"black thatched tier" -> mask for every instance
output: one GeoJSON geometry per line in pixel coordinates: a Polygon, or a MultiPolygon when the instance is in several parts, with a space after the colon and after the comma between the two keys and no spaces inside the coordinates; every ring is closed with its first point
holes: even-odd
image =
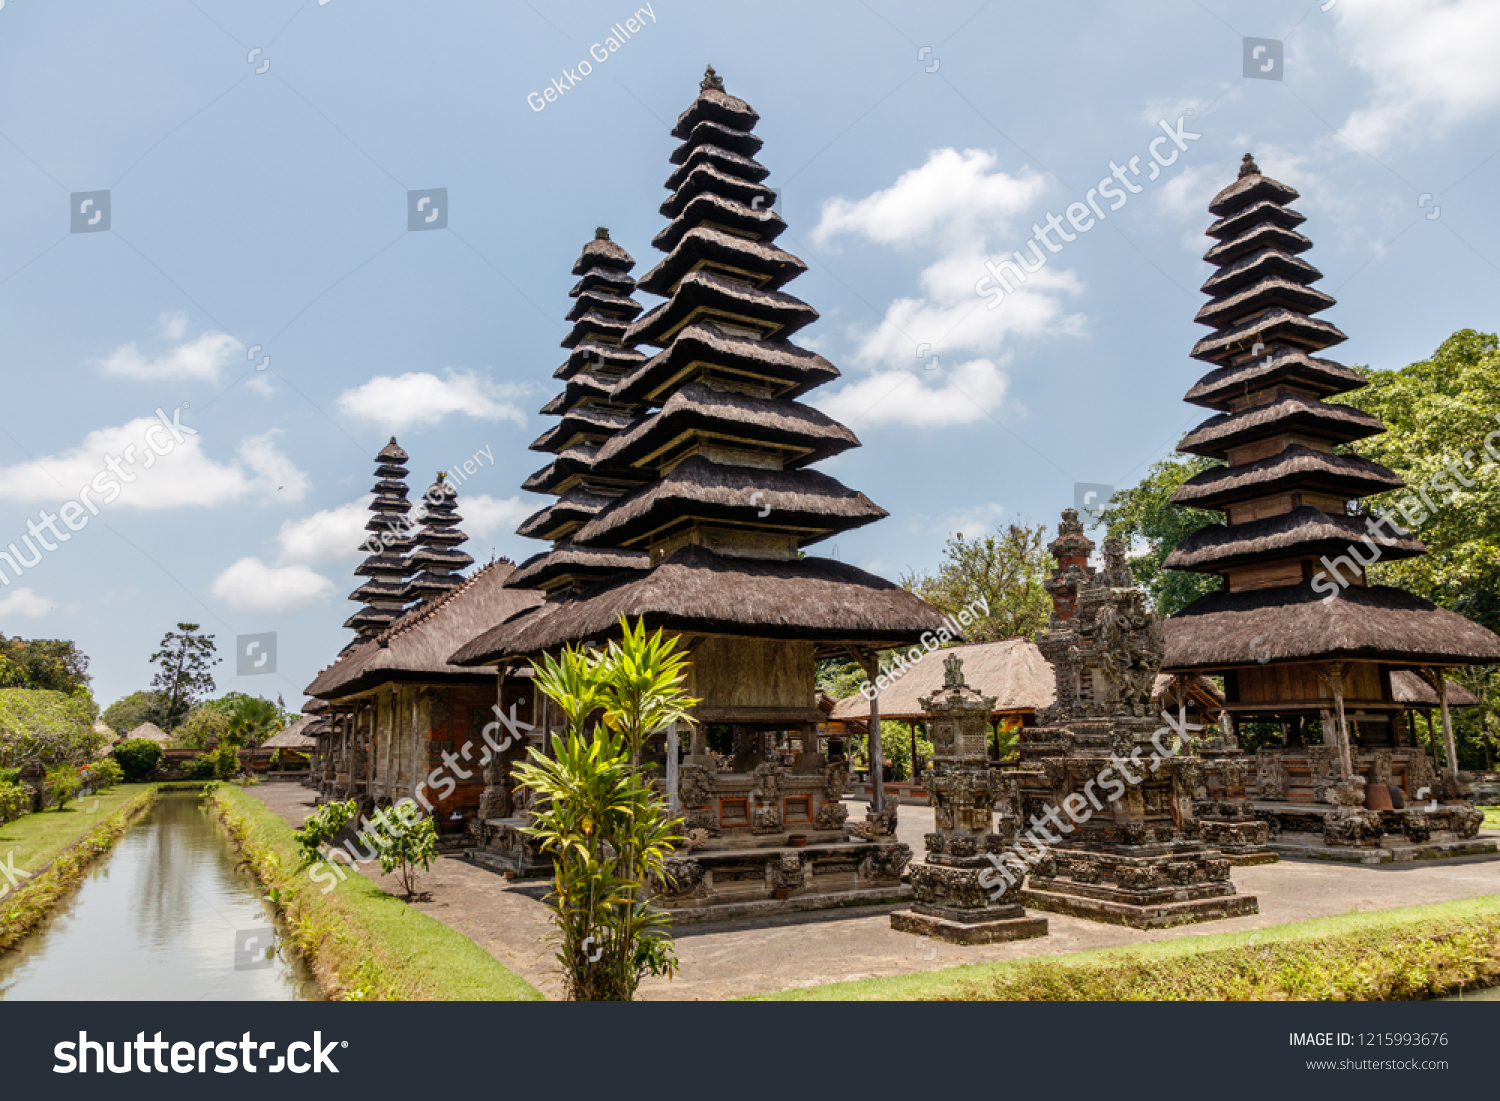
{"type": "Polygon", "coordinates": [[[622,375],[639,367],[647,358],[645,354],[635,349],[608,342],[585,340],[577,344],[572,348],[568,359],[554,371],[553,377],[562,380],[567,380],[583,372],[601,376],[613,376],[622,375]]]}
{"type": "Polygon", "coordinates": [[[571,270],[571,274],[581,276],[592,267],[614,268],[627,271],[636,263],[628,252],[606,236],[601,237],[597,236],[585,245],[571,270]]]}
{"type": "Polygon", "coordinates": [[[1280,382],[1286,382],[1324,396],[1329,396],[1361,389],[1367,382],[1357,371],[1331,360],[1311,356],[1299,350],[1280,345],[1272,345],[1254,358],[1240,364],[1221,367],[1208,373],[1184,395],[1186,401],[1208,408],[1226,410],[1233,400],[1280,382]]]}
{"type": "Polygon", "coordinates": [[[624,338],[628,323],[595,310],[591,310],[574,320],[573,328],[560,342],[561,346],[571,349],[583,342],[596,340],[608,343],[618,343],[624,338]]]}
{"type": "Polygon", "coordinates": [[[586,290],[604,289],[620,295],[629,296],[635,288],[635,281],[624,270],[596,265],[584,270],[580,279],[569,292],[569,297],[577,297],[586,290]]]}
{"type": "Polygon", "coordinates": [[[1263,222],[1253,226],[1238,236],[1211,247],[1204,255],[1204,260],[1217,266],[1222,266],[1262,249],[1276,249],[1287,253],[1296,254],[1312,248],[1311,240],[1296,231],[1268,222],[1263,222]]]}
{"type": "Polygon", "coordinates": [[[1301,506],[1286,513],[1230,526],[1215,524],[1199,529],[1184,538],[1163,563],[1164,568],[1209,573],[1264,560],[1327,556],[1333,558],[1346,554],[1353,544],[1367,557],[1371,552],[1362,541],[1368,537],[1377,542],[1383,562],[1418,556],[1426,552],[1420,541],[1410,534],[1400,533],[1391,525],[1383,525],[1380,538],[1371,535],[1363,518],[1330,514],[1310,506],[1301,506]]]}
{"type": "Polygon", "coordinates": [[[1286,432],[1297,432],[1334,442],[1345,443],[1381,434],[1386,430],[1379,418],[1353,407],[1323,402],[1296,394],[1288,394],[1275,401],[1231,414],[1218,414],[1206,420],[1180,441],[1177,451],[1226,460],[1229,449],[1286,432]]]}
{"type": "Polygon", "coordinates": [[[574,408],[584,401],[612,402],[615,384],[609,380],[596,377],[587,373],[577,373],[568,379],[562,393],[557,395],[541,408],[541,413],[549,415],[560,415],[574,408]]]}
{"type": "Polygon", "coordinates": [[[1258,202],[1267,201],[1285,206],[1300,197],[1300,193],[1288,185],[1262,175],[1257,171],[1242,175],[1232,184],[1220,191],[1209,204],[1209,212],[1222,219],[1258,202]]]}
{"type": "Polygon", "coordinates": [[[389,609],[370,607],[365,607],[350,616],[343,624],[343,628],[357,630],[380,630],[399,619],[402,613],[400,608],[389,609]]]}
{"type": "Polygon", "coordinates": [[[806,264],[797,257],[775,246],[735,235],[707,226],[699,226],[687,232],[669,254],[641,279],[640,288],[649,293],[667,297],[674,293],[678,283],[688,273],[701,267],[706,267],[744,279],[766,290],[776,290],[806,270],[806,264]]]}
{"type": "Polygon", "coordinates": [[[1280,308],[1304,314],[1312,314],[1333,306],[1336,300],[1321,291],[1275,276],[1268,276],[1258,282],[1234,293],[1218,297],[1203,306],[1195,317],[1196,322],[1218,329],[1230,327],[1249,317],[1269,309],[1280,308]]]}
{"type": "Polygon", "coordinates": [[[654,471],[700,443],[706,442],[749,451],[779,451],[786,469],[797,469],[860,445],[852,431],[817,410],[796,401],[757,397],[715,389],[702,383],[689,383],[673,394],[658,413],[638,420],[630,429],[614,437],[599,450],[595,462],[595,471],[654,471]]]}
{"type": "Polygon", "coordinates": [[[756,210],[769,209],[775,200],[775,191],[759,182],[746,180],[717,168],[712,162],[702,162],[691,171],[676,190],[660,204],[659,213],[670,219],[675,219],[682,213],[693,198],[706,192],[728,198],[756,210]]]}
{"type": "Polygon", "coordinates": [[[681,213],[656,235],[652,242],[653,246],[663,252],[671,252],[688,231],[707,222],[767,242],[774,240],[787,227],[783,218],[766,204],[758,209],[712,192],[700,192],[687,202],[681,213]]]}
{"type": "Polygon", "coordinates": [[[1347,340],[1344,333],[1328,322],[1307,317],[1295,311],[1278,308],[1202,339],[1195,344],[1190,354],[1193,358],[1218,363],[1230,360],[1252,351],[1256,341],[1268,345],[1283,343],[1316,352],[1347,340]]]}
{"type": "MultiPolygon", "coordinates": [[[[562,453],[551,463],[534,473],[523,484],[523,488],[532,492],[560,495],[582,484],[584,480],[595,476],[594,463],[598,449],[591,445],[579,445],[562,453]]],[[[600,481],[629,489],[643,482],[649,475],[612,472],[600,475],[600,481]]]]}
{"type": "Polygon", "coordinates": [[[747,157],[753,158],[763,145],[763,140],[752,133],[727,126],[709,119],[705,119],[696,123],[690,128],[684,141],[670,155],[669,159],[671,164],[683,164],[697,146],[710,145],[747,157]]]}
{"type": "Polygon", "coordinates": [[[687,546],[642,575],[632,573],[608,580],[575,598],[542,607],[480,636],[452,655],[453,664],[474,665],[555,649],[564,643],[606,639],[619,631],[619,616],[644,617],[648,629],[661,627],[674,632],[701,632],[773,639],[806,639],[820,644],[819,653],[838,652],[844,645],[905,645],[947,625],[939,612],[899,586],[841,562],[816,557],[773,561],[722,556],[697,546],[687,546]]]}
{"type": "Polygon", "coordinates": [[[397,443],[393,435],[387,445],[378,452],[376,458],[380,464],[400,466],[408,462],[409,456],[397,443]]]}
{"type": "Polygon", "coordinates": [[[726,466],[694,455],[664,476],[616,501],[576,533],[575,542],[584,546],[633,547],[664,539],[699,522],[795,535],[799,545],[807,545],[885,517],[887,512],[856,491],[814,470],[781,471],[745,466],[726,466]]]}
{"type": "Polygon", "coordinates": [[[1303,490],[1359,498],[1402,487],[1406,482],[1384,466],[1356,455],[1337,455],[1313,449],[1301,444],[1294,444],[1279,453],[1254,462],[1233,467],[1221,466],[1202,471],[1182,484],[1172,495],[1172,503],[1188,507],[1217,510],[1234,503],[1284,492],[1303,490]]]}
{"type": "Polygon", "coordinates": [[[643,571],[649,568],[649,556],[646,552],[582,548],[565,539],[550,550],[534,556],[521,564],[506,583],[511,588],[550,590],[570,582],[579,588],[625,571],[643,571]]]}
{"type": "Polygon", "coordinates": [[[680,140],[688,139],[698,122],[709,121],[737,130],[744,131],[752,130],[760,117],[748,103],[716,87],[705,87],[687,110],[681,113],[671,132],[672,136],[680,140]]]}
{"type": "Polygon", "coordinates": [[[456,574],[444,574],[422,573],[408,582],[406,588],[406,600],[411,601],[430,601],[460,588],[466,579],[456,574]]]}
{"type": "Polygon", "coordinates": [[[631,423],[631,418],[622,412],[591,406],[581,406],[564,413],[559,423],[550,427],[528,446],[533,451],[559,453],[579,444],[599,444],[631,423]]]}
{"type": "Polygon", "coordinates": [[[796,297],[777,291],[766,291],[701,269],[684,276],[671,299],[649,311],[631,325],[626,337],[627,343],[666,346],[681,329],[695,321],[722,318],[730,323],[760,330],[764,340],[783,340],[818,318],[817,311],[796,297]]]}
{"type": "Polygon", "coordinates": [[[381,497],[390,497],[403,499],[407,496],[409,489],[405,482],[397,479],[381,478],[372,488],[371,492],[381,497]]]}
{"type": "Polygon", "coordinates": [[[382,600],[400,600],[404,589],[404,582],[371,580],[366,582],[349,595],[348,599],[360,602],[372,602],[382,600]]]}
{"type": "Polygon", "coordinates": [[[1407,592],[1383,586],[1349,586],[1325,603],[1326,594],[1304,584],[1232,593],[1221,591],[1200,598],[1165,621],[1166,653],[1162,672],[1181,672],[1276,662],[1355,659],[1422,664],[1486,664],[1500,661],[1500,638],[1479,625],[1407,592]]]}
{"type": "Polygon", "coordinates": [[[1261,200],[1241,209],[1232,215],[1217,220],[1205,231],[1206,235],[1221,240],[1226,240],[1237,236],[1256,224],[1267,222],[1291,229],[1305,222],[1305,215],[1272,201],[1261,200]]]}
{"type": "Polygon", "coordinates": [[[1304,259],[1278,249],[1265,248],[1243,257],[1219,269],[1205,281],[1201,288],[1204,293],[1220,297],[1235,293],[1241,289],[1268,277],[1277,277],[1305,285],[1320,280],[1323,273],[1304,259]]]}
{"type": "Polygon", "coordinates": [[[642,306],[632,298],[607,291],[601,288],[592,288],[580,292],[577,296],[574,304],[565,315],[566,320],[576,322],[588,315],[590,311],[597,310],[605,317],[632,319],[641,312],[642,306]]]}
{"type": "Polygon", "coordinates": [[[669,346],[620,381],[612,394],[621,403],[660,406],[680,386],[692,381],[715,379],[763,387],[774,397],[793,398],[840,377],[837,368],[820,355],[782,340],[759,340],[723,331],[711,321],[702,321],[681,329],[669,346]]]}
{"type": "Polygon", "coordinates": [[[410,472],[405,466],[389,464],[382,464],[376,467],[376,478],[393,480],[404,479],[410,472]]]}
{"type": "MultiPolygon", "coordinates": [[[[379,553],[370,555],[355,568],[354,573],[358,576],[379,577],[385,575],[404,575],[411,571],[407,558],[399,554],[379,553]]],[[[388,544],[390,540],[384,540],[388,544]]]]}
{"type": "Polygon", "coordinates": [[[583,487],[576,487],[567,491],[556,501],[525,519],[516,530],[523,537],[545,539],[555,541],[586,522],[610,503],[614,498],[591,492],[583,487]]]}
{"type": "Polygon", "coordinates": [[[664,186],[669,190],[676,190],[698,164],[712,163],[721,170],[738,178],[755,182],[765,179],[769,174],[769,169],[749,157],[712,144],[701,144],[694,147],[685,159],[671,162],[680,166],[670,174],[664,186]]]}
{"type": "Polygon", "coordinates": [[[416,549],[409,557],[414,570],[433,569],[456,571],[466,568],[474,563],[474,559],[466,553],[448,547],[428,545],[416,549]]]}

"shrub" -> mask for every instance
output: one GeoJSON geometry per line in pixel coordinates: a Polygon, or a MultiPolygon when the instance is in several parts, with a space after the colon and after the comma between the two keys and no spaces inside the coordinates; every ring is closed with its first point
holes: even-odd
{"type": "Polygon", "coordinates": [[[0,779],[0,825],[15,820],[31,812],[35,793],[30,786],[19,782],[0,779]]]}
{"type": "Polygon", "coordinates": [[[200,753],[189,759],[184,766],[186,778],[190,780],[210,780],[216,777],[216,764],[214,756],[208,753],[200,753]]]}
{"type": "Polygon", "coordinates": [[[376,815],[375,824],[385,828],[375,836],[380,852],[381,870],[385,875],[398,870],[406,898],[410,900],[414,894],[417,865],[426,872],[437,855],[437,834],[434,820],[430,817],[420,817],[413,800],[405,799],[391,809],[376,815]]]}
{"type": "Polygon", "coordinates": [[[93,791],[103,791],[123,781],[124,773],[118,762],[112,757],[106,757],[92,763],[88,768],[88,782],[93,791]]]}
{"type": "Polygon", "coordinates": [[[240,764],[236,747],[228,741],[220,743],[216,749],[210,755],[214,764],[214,778],[223,781],[233,780],[239,774],[240,764]]]}
{"type": "Polygon", "coordinates": [[[113,749],[113,757],[119,764],[127,781],[136,782],[148,779],[156,770],[162,754],[162,749],[156,742],[145,739],[132,739],[122,743],[113,749]]]}
{"type": "Polygon", "coordinates": [[[54,802],[54,810],[61,811],[76,796],[82,785],[82,781],[79,770],[73,766],[64,764],[55,767],[46,773],[46,789],[54,802]]]}
{"type": "Polygon", "coordinates": [[[306,818],[301,828],[294,831],[294,836],[303,853],[305,863],[312,864],[321,858],[321,846],[325,843],[331,843],[349,822],[358,815],[358,803],[352,799],[345,802],[334,801],[320,807],[306,818]]]}

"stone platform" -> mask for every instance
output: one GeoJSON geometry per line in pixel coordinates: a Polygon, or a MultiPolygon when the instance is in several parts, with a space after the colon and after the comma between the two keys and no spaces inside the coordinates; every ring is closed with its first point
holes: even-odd
{"type": "Polygon", "coordinates": [[[918,903],[912,909],[894,912],[890,915],[891,929],[898,931],[929,936],[954,944],[988,944],[1047,936],[1048,919],[1028,916],[1021,905],[1014,904],[990,907],[981,914],[918,903]]]}
{"type": "Polygon", "coordinates": [[[1466,804],[1412,805],[1399,809],[1376,811],[1311,803],[1256,800],[1252,805],[1258,817],[1273,825],[1269,849],[1283,856],[1356,864],[1376,864],[1474,856],[1500,859],[1500,849],[1493,838],[1478,836],[1483,815],[1466,804]]]}
{"type": "Polygon", "coordinates": [[[1341,863],[1370,865],[1434,860],[1461,857],[1487,857],[1500,859],[1500,848],[1493,839],[1477,838],[1469,840],[1436,837],[1417,845],[1398,836],[1383,836],[1376,845],[1369,847],[1336,847],[1328,845],[1322,833],[1283,832],[1272,844],[1273,851],[1285,857],[1341,863]]]}

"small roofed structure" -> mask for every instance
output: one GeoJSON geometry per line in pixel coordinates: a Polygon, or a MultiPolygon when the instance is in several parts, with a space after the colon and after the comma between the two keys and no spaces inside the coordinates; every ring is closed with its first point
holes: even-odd
{"type": "Polygon", "coordinates": [[[171,741],[170,736],[153,723],[148,721],[141,724],[122,737],[121,741],[138,740],[147,740],[166,746],[171,741]]]}

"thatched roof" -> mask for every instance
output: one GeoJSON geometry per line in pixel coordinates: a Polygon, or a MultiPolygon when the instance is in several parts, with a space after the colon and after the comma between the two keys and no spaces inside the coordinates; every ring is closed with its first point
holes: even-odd
{"type": "Polygon", "coordinates": [[[317,738],[306,733],[320,719],[310,716],[303,716],[261,744],[261,749],[275,749],[282,748],[298,750],[307,750],[316,746],[317,738]]]}
{"type": "Polygon", "coordinates": [[[670,190],[675,190],[697,165],[703,163],[712,163],[723,169],[729,169],[740,178],[758,181],[768,177],[770,170],[747,156],[710,143],[696,145],[681,159],[673,159],[672,163],[681,165],[666,179],[665,186],[670,190]]]}
{"type": "Polygon", "coordinates": [[[875,521],[889,514],[863,494],[816,470],[775,470],[761,467],[727,466],[693,455],[659,479],[623,497],[593,518],[573,538],[582,546],[633,546],[664,535],[669,528],[685,526],[694,520],[796,530],[802,546],[875,521]]]}
{"type": "Polygon", "coordinates": [[[763,145],[763,140],[754,134],[722,125],[712,120],[705,119],[692,126],[687,135],[687,140],[670,154],[669,161],[674,164],[684,164],[697,147],[706,145],[723,149],[747,158],[753,158],[763,145]]]}
{"type": "MultiPolygon", "coordinates": [[[[944,684],[944,661],[955,655],[962,659],[964,682],[984,696],[997,697],[992,716],[1039,711],[1055,702],[1055,678],[1053,669],[1030,638],[1020,637],[1000,641],[966,644],[926,652],[879,695],[881,719],[920,720],[926,717],[919,700],[941,690],[944,684]]],[[[870,721],[870,703],[858,692],[835,703],[832,719],[870,721]]]]}
{"type": "Polygon", "coordinates": [[[1268,199],[1262,199],[1217,220],[1205,231],[1206,235],[1221,240],[1228,240],[1236,237],[1255,225],[1268,222],[1292,229],[1306,221],[1306,216],[1268,199]]]}
{"type": "MultiPolygon", "coordinates": [[[[1393,698],[1396,702],[1418,708],[1437,708],[1441,706],[1436,690],[1418,672],[1410,670],[1395,670],[1390,673],[1393,698]]],[[[1469,690],[1451,679],[1445,678],[1447,699],[1450,707],[1463,707],[1478,706],[1480,702],[1469,690]]]]}
{"type": "Polygon", "coordinates": [[[1208,207],[1209,212],[1219,217],[1225,217],[1259,202],[1268,201],[1281,205],[1294,201],[1301,196],[1295,189],[1270,177],[1262,175],[1252,161],[1248,165],[1254,171],[1242,171],[1235,182],[1220,191],[1211,201],[1208,207]]]}
{"type": "Polygon", "coordinates": [[[586,369],[588,373],[595,375],[622,374],[639,366],[646,358],[645,354],[637,350],[604,341],[584,340],[570,349],[568,359],[554,371],[554,377],[563,380],[569,379],[586,369]]]}
{"type": "Polygon", "coordinates": [[[1273,275],[1305,283],[1316,281],[1322,278],[1322,273],[1304,258],[1273,248],[1265,248],[1238,259],[1220,268],[1207,278],[1200,288],[1203,292],[1212,295],[1231,294],[1268,276],[1273,275]]]}
{"type": "MultiPolygon", "coordinates": [[[[1196,706],[1205,713],[1208,721],[1216,721],[1226,702],[1225,696],[1214,683],[1202,675],[1188,674],[1183,679],[1187,681],[1186,694],[1189,705],[1196,706]]],[[[1154,680],[1151,699],[1154,708],[1158,710],[1176,710],[1179,705],[1178,682],[1180,677],[1170,674],[1159,674],[1154,680]]]]}
{"type": "Polygon", "coordinates": [[[1245,363],[1218,368],[1205,374],[1187,393],[1184,400],[1205,407],[1226,410],[1230,402],[1251,392],[1285,381],[1326,396],[1352,391],[1366,385],[1365,379],[1357,372],[1334,361],[1309,355],[1298,349],[1274,345],[1262,356],[1245,363]]]}
{"type": "Polygon", "coordinates": [[[317,717],[328,711],[329,705],[326,701],[315,698],[309,698],[304,704],[301,709],[303,714],[317,717]]]}
{"type": "Polygon", "coordinates": [[[615,401],[661,405],[678,384],[707,376],[747,380],[769,386],[778,397],[796,397],[816,387],[841,377],[836,367],[816,353],[781,340],[760,341],[720,329],[711,320],[697,321],[681,330],[669,346],[619,381],[614,390],[615,401]]]}
{"type": "Polygon", "coordinates": [[[487,683],[489,678],[476,675],[473,670],[454,667],[446,660],[454,649],[483,630],[516,612],[541,602],[538,594],[504,587],[515,566],[503,559],[476,571],[457,588],[404,615],[397,623],[352,651],[319,674],[305,692],[329,701],[395,681],[426,683],[487,683]]]}
{"type": "Polygon", "coordinates": [[[1220,591],[1202,597],[1164,621],[1166,649],[1163,671],[1207,670],[1268,663],[1344,659],[1362,659],[1414,665],[1484,664],[1500,662],[1500,637],[1461,616],[1401,590],[1383,586],[1347,587],[1325,605],[1322,593],[1305,584],[1235,592],[1220,591]]]}
{"type": "Polygon", "coordinates": [[[643,551],[586,548],[577,546],[565,537],[549,550],[533,556],[518,566],[506,583],[509,587],[546,590],[552,588],[561,579],[596,581],[625,570],[641,571],[649,568],[649,555],[643,551]]]}
{"type": "Polygon", "coordinates": [[[1294,254],[1311,249],[1312,243],[1308,238],[1292,229],[1270,222],[1262,221],[1232,238],[1212,246],[1204,255],[1203,259],[1217,266],[1226,264],[1261,249],[1273,249],[1294,254]]]}
{"type": "Polygon", "coordinates": [[[659,207],[659,213],[670,219],[676,218],[693,198],[707,191],[711,191],[757,210],[769,210],[775,200],[775,191],[757,181],[753,181],[722,171],[710,162],[702,162],[689,172],[680,185],[659,207]]]}
{"type": "Polygon", "coordinates": [[[164,745],[170,741],[170,736],[153,723],[148,721],[139,725],[124,736],[124,740],[135,740],[139,739],[151,741],[164,745]]]}
{"type": "Polygon", "coordinates": [[[649,293],[669,296],[679,281],[698,265],[740,270],[754,275],[758,285],[767,290],[775,290],[806,270],[806,264],[795,256],[771,244],[728,233],[709,225],[701,225],[689,230],[667,256],[640,280],[640,288],[649,293]]]}
{"type": "Polygon", "coordinates": [[[698,122],[710,121],[741,131],[749,131],[758,122],[759,116],[749,104],[723,90],[721,81],[710,65],[699,94],[688,108],[680,114],[670,134],[680,140],[690,139],[698,122]]]}
{"type": "Polygon", "coordinates": [[[1336,302],[1331,296],[1321,291],[1275,275],[1269,275],[1233,293],[1217,296],[1203,306],[1194,318],[1198,323],[1214,326],[1231,323],[1247,315],[1275,307],[1281,307],[1310,314],[1333,306],[1336,302]]]}
{"type": "Polygon", "coordinates": [[[1384,433],[1386,427],[1378,417],[1350,406],[1325,402],[1294,393],[1288,393],[1271,402],[1229,414],[1220,413],[1210,417],[1185,436],[1178,444],[1178,451],[1223,459],[1229,450],[1241,444],[1280,433],[1298,431],[1333,441],[1347,442],[1384,433]]]}
{"type": "Polygon", "coordinates": [[[1237,358],[1257,341],[1265,344],[1284,343],[1315,352],[1347,340],[1346,335],[1331,323],[1308,317],[1298,312],[1282,308],[1277,308],[1205,337],[1195,344],[1190,354],[1194,358],[1215,362],[1237,358]]]}
{"type": "Polygon", "coordinates": [[[1184,482],[1171,496],[1171,503],[1199,508],[1220,508],[1233,503],[1291,490],[1307,490],[1361,497],[1404,486],[1405,482],[1386,467],[1356,455],[1339,455],[1313,449],[1302,444],[1294,444],[1279,452],[1256,461],[1235,466],[1218,466],[1203,471],[1184,482]]]}
{"type": "Polygon", "coordinates": [[[556,649],[564,644],[608,638],[617,633],[619,616],[644,617],[648,627],[677,632],[819,641],[828,649],[846,645],[900,645],[916,641],[924,631],[937,631],[945,625],[942,614],[906,590],[857,568],[830,559],[770,560],[722,556],[694,544],[681,548],[643,575],[631,574],[609,579],[573,598],[542,606],[515,629],[500,627],[478,636],[451,656],[456,665],[474,665],[556,649]]]}
{"type": "Polygon", "coordinates": [[[665,252],[671,252],[691,229],[706,222],[711,222],[731,230],[748,234],[762,241],[772,241],[787,228],[784,219],[766,203],[756,207],[709,192],[701,192],[687,201],[678,215],[652,239],[653,246],[665,252]]]}
{"type": "Polygon", "coordinates": [[[634,260],[626,250],[609,239],[608,231],[602,229],[596,232],[596,237],[585,245],[572,269],[572,274],[582,275],[592,267],[614,268],[627,270],[634,265],[634,260]]]}
{"type": "Polygon", "coordinates": [[[818,319],[817,311],[792,295],[779,291],[763,290],[704,269],[684,275],[671,299],[634,321],[624,339],[629,343],[665,346],[678,331],[693,321],[714,316],[732,316],[742,324],[754,323],[765,339],[785,339],[818,319]]]}
{"type": "Polygon", "coordinates": [[[1164,568],[1212,573],[1230,566],[1274,558],[1284,559],[1324,555],[1334,558],[1347,554],[1352,544],[1364,554],[1372,553],[1363,541],[1370,540],[1379,550],[1381,559],[1391,561],[1425,554],[1425,547],[1410,533],[1396,533],[1394,527],[1387,524],[1381,537],[1371,536],[1362,518],[1327,513],[1306,504],[1284,513],[1233,525],[1210,524],[1186,536],[1163,562],[1164,568]]]}

